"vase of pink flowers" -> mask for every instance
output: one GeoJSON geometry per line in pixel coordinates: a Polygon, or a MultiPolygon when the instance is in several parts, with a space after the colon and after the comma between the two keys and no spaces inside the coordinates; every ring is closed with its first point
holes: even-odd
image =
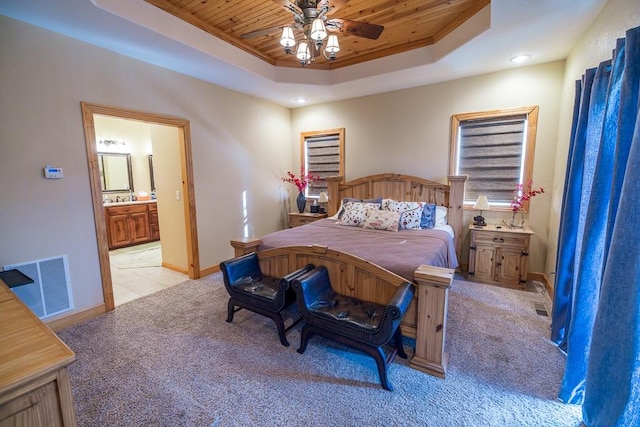
{"type": "Polygon", "coordinates": [[[304,191],[311,182],[317,181],[320,178],[309,173],[305,173],[304,170],[301,170],[301,175],[298,177],[290,171],[287,172],[287,176],[281,178],[282,181],[294,184],[298,189],[299,193],[296,199],[296,203],[298,208],[299,213],[303,213],[305,209],[306,205],[306,197],[304,191]]]}
{"type": "Polygon", "coordinates": [[[530,179],[526,185],[520,184],[517,186],[516,193],[511,203],[512,216],[507,225],[511,228],[524,228],[524,214],[522,211],[524,204],[537,195],[544,193],[544,189],[540,186],[537,190],[533,188],[533,181],[530,179]]]}

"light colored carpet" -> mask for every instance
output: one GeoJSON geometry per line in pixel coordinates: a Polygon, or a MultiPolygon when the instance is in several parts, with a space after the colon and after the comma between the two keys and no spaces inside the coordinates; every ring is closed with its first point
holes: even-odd
{"type": "Polygon", "coordinates": [[[549,318],[535,314],[534,302],[549,305],[547,295],[506,289],[456,280],[450,291],[448,326],[446,348],[450,356],[447,378],[442,380],[409,368],[407,361],[397,358],[388,375],[396,390],[389,392],[380,387],[374,361],[369,357],[319,337],[313,337],[304,355],[297,354],[300,324],[289,333],[290,347],[283,347],[278,340],[275,326],[271,320],[245,310],[237,312],[233,323],[225,323],[227,295],[218,273],[199,280],[189,281],[153,295],[122,305],[114,312],[61,331],[59,335],[77,353],[77,361],[69,368],[80,426],[445,426],[579,426],[580,407],[560,403],[556,398],[563,369],[564,357],[549,341],[549,318]]]}

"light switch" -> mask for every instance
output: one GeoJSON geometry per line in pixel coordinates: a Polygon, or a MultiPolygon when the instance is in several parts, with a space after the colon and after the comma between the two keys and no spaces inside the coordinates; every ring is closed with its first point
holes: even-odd
{"type": "Polygon", "coordinates": [[[180,190],[177,190],[175,196],[177,201],[180,201],[181,199],[181,197],[180,190]]]}

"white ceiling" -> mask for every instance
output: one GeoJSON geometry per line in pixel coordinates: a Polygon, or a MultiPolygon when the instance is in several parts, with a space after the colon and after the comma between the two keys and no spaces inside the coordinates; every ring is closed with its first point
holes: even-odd
{"type": "Polygon", "coordinates": [[[574,44],[605,4],[607,0],[492,0],[491,4],[454,32],[435,45],[352,66],[329,71],[274,67],[140,0],[1,0],[0,13],[19,20],[153,64],[244,93],[250,94],[290,108],[299,107],[294,98],[302,96],[309,100],[308,105],[408,88],[502,70],[518,66],[508,62],[509,57],[526,52],[534,56],[526,65],[565,59],[574,44]]]}

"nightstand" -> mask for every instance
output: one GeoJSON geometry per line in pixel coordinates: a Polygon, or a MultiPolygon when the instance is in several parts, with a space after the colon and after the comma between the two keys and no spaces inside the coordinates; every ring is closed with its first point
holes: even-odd
{"type": "Polygon", "coordinates": [[[511,229],[505,226],[497,226],[492,224],[482,227],[477,227],[472,225],[469,226],[470,236],[469,268],[468,275],[469,279],[474,281],[520,289],[524,289],[526,284],[529,250],[530,236],[534,234],[530,228],[526,227],[522,229],[511,229]]]}
{"type": "Polygon", "coordinates": [[[291,228],[299,226],[310,223],[316,221],[320,219],[327,218],[328,215],[325,213],[302,213],[292,212],[288,213],[289,227],[291,228]]]}

